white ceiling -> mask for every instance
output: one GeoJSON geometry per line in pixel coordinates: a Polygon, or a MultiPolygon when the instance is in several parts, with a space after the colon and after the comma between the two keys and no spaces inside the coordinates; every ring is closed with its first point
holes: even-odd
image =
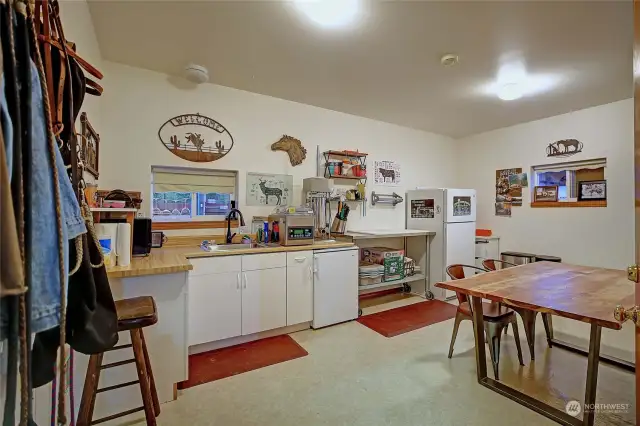
{"type": "Polygon", "coordinates": [[[358,27],[339,31],[318,29],[293,11],[290,4],[274,1],[108,1],[90,0],[90,9],[104,59],[177,75],[189,61],[209,67],[211,82],[218,84],[456,137],[464,136],[631,97],[632,92],[633,1],[513,1],[507,2],[461,1],[376,1],[366,10],[358,27]],[[530,73],[558,74],[563,84],[548,92],[508,103],[479,92],[478,88],[496,78],[499,63],[506,57],[522,57],[530,73]],[[449,51],[460,55],[460,63],[453,68],[443,68],[438,59],[449,51]]]}

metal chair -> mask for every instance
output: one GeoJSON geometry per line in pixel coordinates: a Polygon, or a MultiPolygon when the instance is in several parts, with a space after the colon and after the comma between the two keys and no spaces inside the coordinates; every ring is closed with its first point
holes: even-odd
{"type": "MultiPolygon", "coordinates": [[[[514,311],[499,304],[494,302],[488,303],[483,301],[483,315],[485,331],[487,336],[494,373],[495,380],[499,380],[499,369],[500,347],[502,331],[508,324],[512,324],[517,350],[520,365],[524,366],[519,337],[517,321],[514,311]]],[[[454,323],[454,327],[449,351],[448,358],[452,357],[455,342],[457,335],[460,322],[464,320],[472,320],[472,311],[470,302],[467,295],[455,292],[459,303],[454,323]]],[[[487,272],[487,270],[473,266],[460,264],[455,264],[447,267],[446,271],[448,276],[453,280],[464,279],[465,277],[464,268],[487,272]]]]}
{"type": "MultiPolygon", "coordinates": [[[[535,360],[535,334],[536,318],[538,313],[539,312],[523,308],[515,307],[510,307],[519,314],[523,322],[528,345],[530,350],[531,360],[535,360]]],[[[553,333],[552,318],[551,314],[547,313],[542,313],[543,324],[546,332],[548,346],[551,348],[552,346],[553,333]]],[[[496,262],[500,264],[502,269],[506,267],[518,266],[518,265],[505,261],[493,259],[485,259],[482,263],[485,268],[490,271],[496,271],[496,262]]]]}

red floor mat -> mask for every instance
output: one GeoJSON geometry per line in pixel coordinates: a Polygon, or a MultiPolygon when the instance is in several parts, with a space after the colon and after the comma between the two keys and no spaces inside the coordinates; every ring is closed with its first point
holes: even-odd
{"type": "Polygon", "coordinates": [[[287,334],[202,353],[189,356],[189,380],[178,383],[178,389],[184,389],[239,374],[305,356],[309,353],[287,334]]]}
{"type": "Polygon", "coordinates": [[[360,317],[357,321],[360,323],[386,337],[392,337],[453,318],[455,317],[457,306],[437,300],[432,300],[413,304],[381,312],[360,317]]]}

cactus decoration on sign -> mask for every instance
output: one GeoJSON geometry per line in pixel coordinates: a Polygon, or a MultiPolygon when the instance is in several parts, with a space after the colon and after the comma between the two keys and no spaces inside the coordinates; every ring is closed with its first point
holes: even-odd
{"type": "Polygon", "coordinates": [[[213,119],[197,114],[186,114],[174,117],[164,123],[158,131],[158,135],[163,145],[175,155],[188,161],[199,162],[208,162],[217,160],[223,157],[233,148],[234,142],[230,132],[222,125],[213,119]]]}

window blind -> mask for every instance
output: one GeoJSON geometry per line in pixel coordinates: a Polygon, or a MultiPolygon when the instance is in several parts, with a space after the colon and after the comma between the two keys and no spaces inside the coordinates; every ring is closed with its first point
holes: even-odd
{"type": "Polygon", "coordinates": [[[153,186],[154,192],[187,192],[208,193],[235,194],[235,174],[231,173],[217,172],[206,173],[154,171],[153,176],[153,186]]]}
{"type": "Polygon", "coordinates": [[[539,173],[543,172],[556,171],[575,171],[583,169],[598,169],[606,166],[606,159],[602,158],[603,159],[586,160],[584,161],[568,162],[546,165],[534,166],[532,171],[539,173]]]}

